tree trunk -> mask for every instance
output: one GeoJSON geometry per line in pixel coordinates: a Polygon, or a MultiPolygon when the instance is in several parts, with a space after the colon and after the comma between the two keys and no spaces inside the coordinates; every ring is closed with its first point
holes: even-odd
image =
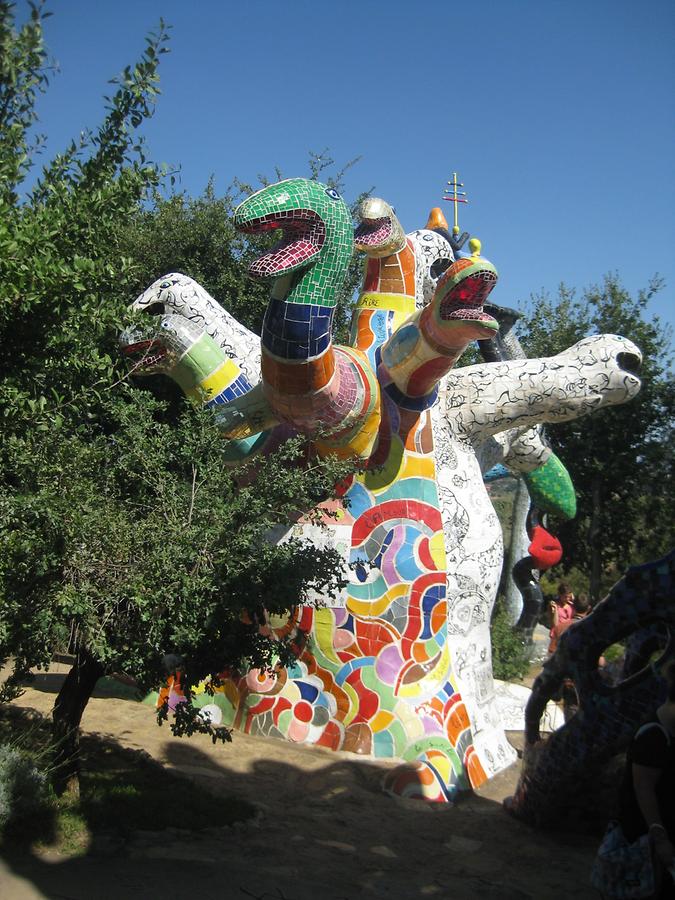
{"type": "Polygon", "coordinates": [[[76,661],[67,676],[57,696],[53,710],[52,734],[55,742],[54,765],[54,787],[59,796],[65,792],[79,793],[79,729],[82,716],[98,680],[104,673],[103,666],[84,649],[79,649],[76,657],[76,661]]]}
{"type": "Polygon", "coordinates": [[[602,505],[601,482],[596,476],[592,483],[592,508],[589,532],[589,539],[591,562],[589,592],[593,605],[600,600],[602,568],[602,505]]]}

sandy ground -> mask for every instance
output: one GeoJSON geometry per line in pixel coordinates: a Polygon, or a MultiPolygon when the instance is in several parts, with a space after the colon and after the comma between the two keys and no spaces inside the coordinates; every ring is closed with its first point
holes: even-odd
{"type": "MultiPolygon", "coordinates": [[[[462,797],[454,807],[389,798],[380,791],[381,778],[389,763],[235,733],[232,744],[214,746],[204,735],[180,740],[155,723],[152,707],[110,697],[91,699],[83,719],[83,731],[113,738],[125,747],[145,751],[161,763],[217,794],[242,796],[258,808],[256,819],[241,826],[196,833],[180,832],[180,811],[171,832],[139,832],[125,845],[102,839],[82,858],[19,856],[0,861],[0,899],[5,900],[148,900],[248,898],[263,900],[331,900],[436,898],[522,900],[583,900],[597,896],[587,883],[597,840],[584,834],[538,832],[506,815],[500,803],[514,790],[520,764],[514,765],[473,795],[462,797]]],[[[60,677],[57,673],[43,675],[15,704],[49,714],[60,677]]]]}

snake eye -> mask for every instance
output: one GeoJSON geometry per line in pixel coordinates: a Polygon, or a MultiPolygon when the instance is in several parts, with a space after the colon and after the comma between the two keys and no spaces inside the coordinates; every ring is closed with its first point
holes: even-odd
{"type": "Polygon", "coordinates": [[[330,197],[331,199],[335,200],[339,200],[340,196],[338,192],[332,188],[327,188],[325,191],[326,195],[330,197]]]}
{"type": "Polygon", "coordinates": [[[171,287],[172,283],[169,281],[164,281],[159,285],[160,289],[167,289],[171,287]]]}

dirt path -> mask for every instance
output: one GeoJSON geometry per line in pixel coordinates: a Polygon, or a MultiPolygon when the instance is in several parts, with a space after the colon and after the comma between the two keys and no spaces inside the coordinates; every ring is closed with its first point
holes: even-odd
{"type": "MultiPolygon", "coordinates": [[[[156,725],[151,707],[125,700],[110,698],[90,700],[83,721],[83,730],[115,738],[122,746],[147,752],[158,761],[218,794],[238,794],[259,808],[257,819],[240,827],[213,830],[204,834],[181,833],[179,809],[174,832],[139,833],[123,848],[101,843],[83,858],[12,858],[0,870],[0,896],[5,900],[161,900],[256,897],[262,900],[333,900],[438,898],[520,900],[584,900],[596,897],[587,881],[597,841],[584,835],[539,833],[505,815],[500,803],[515,787],[516,765],[475,794],[462,799],[453,807],[393,799],[380,792],[380,781],[388,763],[235,733],[233,744],[215,746],[203,735],[182,741],[156,725]]],[[[53,704],[53,692],[30,689],[15,704],[48,714],[53,704]]],[[[57,678],[47,675],[40,687],[54,689],[57,678]]]]}

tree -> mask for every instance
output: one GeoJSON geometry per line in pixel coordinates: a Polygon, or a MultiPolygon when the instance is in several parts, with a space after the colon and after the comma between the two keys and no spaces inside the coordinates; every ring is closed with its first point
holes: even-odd
{"type": "Polygon", "coordinates": [[[137,275],[132,296],[139,294],[157,278],[170,272],[182,272],[195,279],[239,321],[252,331],[259,334],[268,299],[269,287],[260,281],[249,278],[246,273],[247,265],[259,252],[260,238],[255,242],[233,228],[233,214],[239,199],[239,190],[233,185],[221,196],[217,196],[210,181],[201,197],[192,198],[181,193],[165,197],[157,193],[152,207],[140,209],[123,234],[126,254],[135,262],[137,275]]]}
{"type": "Polygon", "coordinates": [[[342,562],[336,551],[316,549],[293,539],[276,546],[265,539],[271,527],[297,517],[297,508],[309,508],[330,489],[337,474],[328,464],[297,465],[302,448],[293,441],[252,470],[229,470],[222,464],[222,441],[208,414],[185,406],[178,420],[162,421],[162,403],[150,395],[138,391],[137,402],[109,400],[107,413],[118,427],[109,434],[88,426],[78,435],[65,426],[13,439],[5,474],[18,483],[19,489],[5,491],[0,504],[3,605],[1,620],[3,653],[13,652],[18,676],[35,664],[46,666],[55,650],[73,649],[77,661],[55,703],[54,736],[63,743],[60,759],[71,760],[76,751],[75,730],[97,679],[107,672],[127,671],[144,690],[156,686],[165,674],[162,657],[169,652],[184,658],[188,683],[244,663],[264,667],[280,656],[287,662],[293,647],[261,638],[250,621],[259,622],[264,615],[281,615],[306,598],[309,588],[328,596],[341,586],[342,562]]]}
{"type": "Polygon", "coordinates": [[[633,341],[642,350],[643,362],[640,373],[643,388],[631,403],[551,428],[547,434],[554,449],[570,471],[578,496],[578,513],[575,520],[555,525],[565,551],[563,568],[579,567],[589,572],[591,596],[597,600],[628,564],[657,558],[672,547],[675,534],[672,512],[675,495],[673,489],[673,440],[675,425],[675,388],[670,373],[670,332],[656,316],[648,318],[649,299],[664,286],[658,277],[634,298],[621,284],[614,273],[578,295],[562,284],[554,302],[546,295],[534,297],[522,329],[522,343],[530,356],[549,356],[593,333],[617,333],[633,341]]]}
{"type": "Polygon", "coordinates": [[[148,38],[141,60],[121,74],[101,127],[49,163],[24,202],[18,191],[33,159],[26,135],[35,118],[33,101],[47,83],[41,6],[32,7],[30,21],[17,31],[10,3],[0,3],[0,38],[4,50],[0,78],[0,163],[6,176],[0,195],[0,263],[5,298],[0,310],[0,333],[5,351],[0,362],[0,415],[4,426],[0,451],[0,659],[13,658],[13,673],[2,689],[9,698],[32,666],[46,666],[55,651],[70,649],[76,662],[57,698],[53,714],[61,788],[76,785],[78,724],[97,679],[106,672],[125,671],[146,688],[162,679],[162,658],[168,651],[184,656],[188,682],[242,663],[266,666],[275,654],[287,659],[294,647],[261,637],[256,626],[265,611],[280,615],[314,590],[328,596],[342,584],[342,560],[335,551],[311,548],[293,538],[275,546],[264,539],[272,525],[291,521],[327,494],[346,469],[332,462],[308,461],[304,446],[295,440],[252,468],[227,469],[222,460],[222,441],[206,412],[133,388],[116,348],[117,334],[129,323],[126,304],[147,272],[127,252],[126,234],[161,186],[163,173],[147,159],[137,130],[151,113],[158,90],[157,64],[168,39],[163,25],[148,38]]]}
{"type": "Polygon", "coordinates": [[[156,72],[159,55],[166,51],[166,32],[163,26],[147,40],[146,49],[138,65],[126,69],[117,81],[117,92],[107,100],[107,115],[99,129],[71,145],[46,166],[26,202],[19,202],[18,190],[33,161],[34,146],[28,144],[27,133],[35,118],[34,105],[37,93],[46,87],[46,53],[42,42],[41,7],[32,6],[31,19],[16,35],[13,30],[12,5],[0,2],[0,35],[3,42],[3,60],[13,61],[0,72],[0,157],[5,178],[0,187],[0,266],[4,295],[0,313],[0,335],[4,350],[0,364],[0,397],[8,426],[38,406],[53,409],[61,403],[54,394],[67,389],[69,406],[85,387],[89,391],[114,379],[115,333],[121,319],[120,298],[131,279],[131,260],[120,251],[119,228],[160,183],[162,172],[146,159],[136,130],[151,113],[159,79],[156,72]]]}

